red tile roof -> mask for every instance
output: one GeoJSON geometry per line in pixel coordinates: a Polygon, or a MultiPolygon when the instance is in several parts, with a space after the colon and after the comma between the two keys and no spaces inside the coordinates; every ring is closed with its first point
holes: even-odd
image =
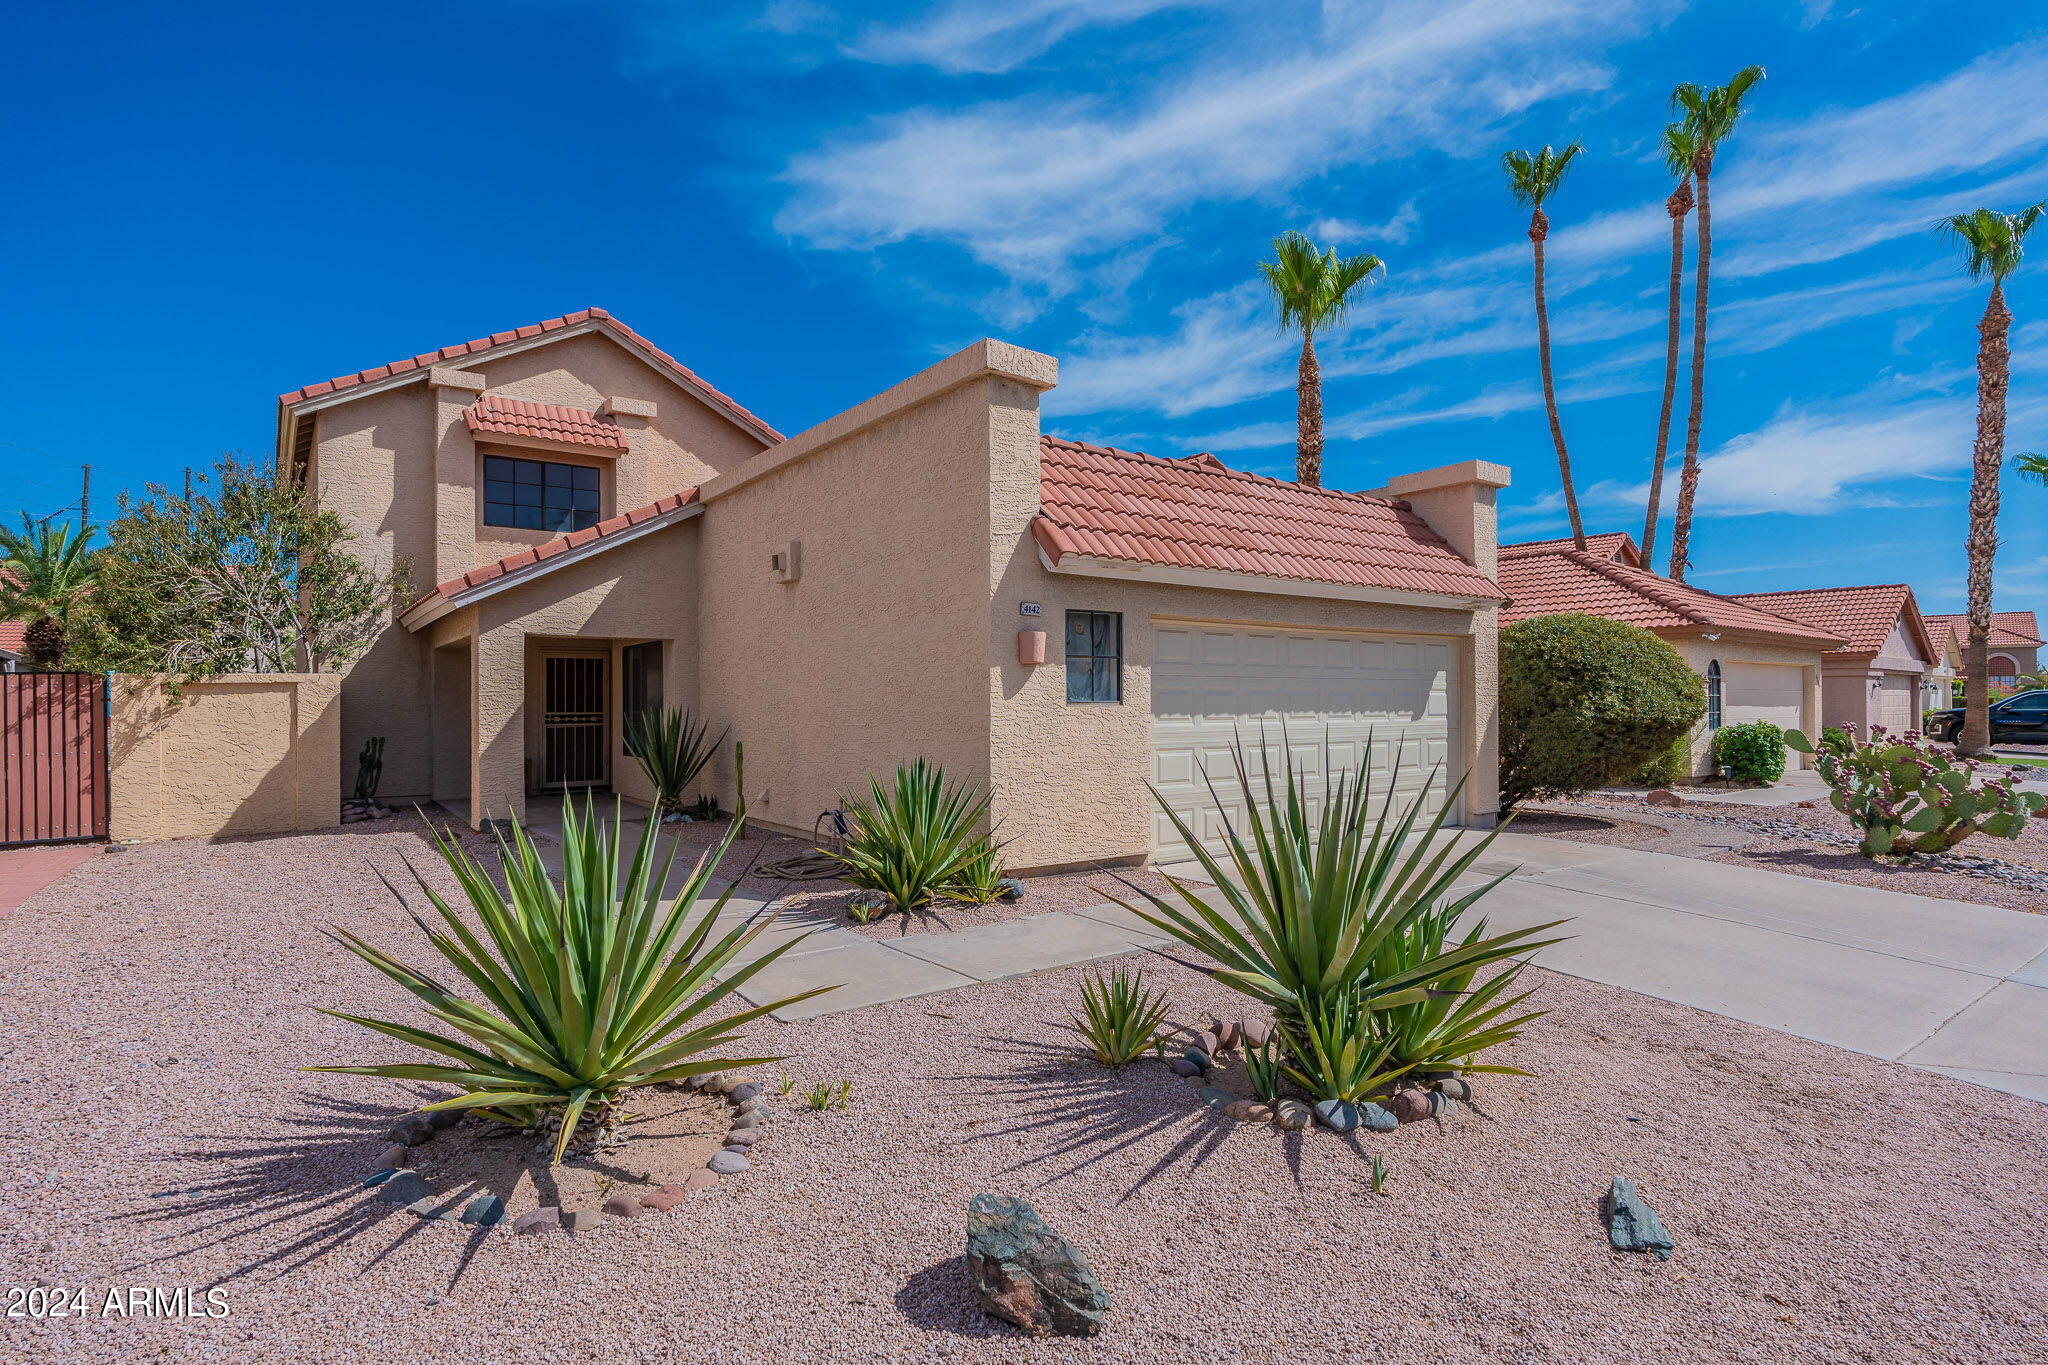
{"type": "MultiPolygon", "coordinates": [[[[1641,550],[1628,533],[1605,533],[1587,536],[1587,551],[1600,557],[1636,567],[1643,567],[1641,550]]],[[[1559,539],[1505,544],[1499,547],[1499,554],[1502,558],[1535,554],[1545,554],[1575,548],[1573,540],[1567,537],[1559,539]]]]}
{"type": "Polygon", "coordinates": [[[26,655],[26,623],[21,621],[0,620],[0,651],[18,655],[26,655]]]}
{"type": "Polygon", "coordinates": [[[1220,570],[1348,586],[1381,588],[1472,598],[1499,599],[1497,586],[1456,552],[1415,513],[1399,500],[1313,488],[1227,469],[1210,454],[1176,460],[1045,436],[1041,443],[1041,508],[1032,526],[1037,540],[1054,563],[1069,553],[1166,567],[1220,570]]]}
{"type": "Polygon", "coordinates": [[[673,512],[698,501],[698,489],[694,487],[602,521],[590,527],[557,537],[542,544],[505,557],[437,585],[413,601],[401,615],[409,613],[437,596],[451,599],[465,590],[477,587],[513,572],[559,556],[568,551],[611,536],[665,514],[673,512]]]}
{"type": "Polygon", "coordinates": [[[465,410],[465,422],[471,431],[540,438],[616,451],[627,449],[626,437],[616,423],[593,412],[558,405],[538,403],[487,394],[465,410]]]}
{"type": "MultiPolygon", "coordinates": [[[[2044,644],[2034,611],[1992,612],[1992,625],[1989,640],[1992,647],[2029,648],[2044,644]]],[[[1960,614],[1944,614],[1925,617],[1927,625],[1937,636],[1944,631],[1952,631],[1959,646],[1968,644],[1968,616],[1960,614]]]]}
{"type": "Polygon", "coordinates": [[[1842,636],[1846,643],[1827,652],[1838,654],[1874,655],[1881,652],[1895,625],[1904,616],[1908,631],[1923,659],[1933,663],[1940,657],[1919,615],[1910,587],[1901,583],[1863,586],[1730,595],[1732,599],[1842,636]]]}
{"type": "Polygon", "coordinates": [[[1503,624],[1556,613],[1577,612],[1626,622],[1648,629],[1737,631],[1826,648],[1843,642],[1835,634],[1592,553],[1569,550],[1502,557],[1499,582],[1512,601],[1501,611],[1503,624]]]}
{"type": "Polygon", "coordinates": [[[772,445],[784,439],[779,432],[605,310],[592,308],[418,355],[314,384],[280,395],[279,402],[287,406],[355,386],[475,356],[505,344],[595,321],[616,337],[642,351],[738,423],[772,445]]]}

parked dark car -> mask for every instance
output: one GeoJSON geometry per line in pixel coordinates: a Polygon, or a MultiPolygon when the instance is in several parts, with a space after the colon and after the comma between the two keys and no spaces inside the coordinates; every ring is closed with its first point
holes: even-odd
{"type": "MultiPolygon", "coordinates": [[[[1991,739],[1993,743],[2021,742],[2048,743],[2048,690],[2021,692],[1990,706],[1991,739]]],[[[1952,742],[1959,737],[1965,712],[1961,707],[1928,714],[1925,730],[1931,738],[1952,742]]]]}

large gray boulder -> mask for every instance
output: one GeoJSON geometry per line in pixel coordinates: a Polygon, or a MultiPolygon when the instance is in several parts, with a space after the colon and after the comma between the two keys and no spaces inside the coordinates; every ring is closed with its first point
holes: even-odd
{"type": "Polygon", "coordinates": [[[1656,1214],[1641,1198],[1633,1182],[1624,1177],[1612,1177],[1609,1193],[1603,1202],[1611,1244],[1616,1250],[1651,1253],[1661,1260],[1669,1260],[1675,1244],[1656,1214]]]}
{"type": "Polygon", "coordinates": [[[970,1200],[967,1224],[967,1254],[970,1273],[979,1300],[987,1311],[1035,1335],[1093,1335],[1100,1332],[1111,1300],[1079,1250],[1049,1226],[1029,1204],[1013,1197],[983,1194],[970,1200]]]}

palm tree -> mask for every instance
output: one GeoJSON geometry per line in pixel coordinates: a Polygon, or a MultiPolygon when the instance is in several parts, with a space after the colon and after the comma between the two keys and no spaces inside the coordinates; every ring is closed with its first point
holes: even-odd
{"type": "Polygon", "coordinates": [[[1682,278],[1685,220],[1694,206],[1692,174],[1700,140],[1683,122],[1665,127],[1662,142],[1667,167],[1680,178],[1665,204],[1671,223],[1671,256],[1668,293],[1667,359],[1642,541],[1642,559],[1647,566],[1653,562],[1661,505],[1661,490],[1678,369],[1681,326],[1682,278]]]}
{"type": "Polygon", "coordinates": [[[0,619],[24,621],[28,664],[37,669],[54,669],[62,662],[70,612],[80,592],[90,585],[94,573],[93,554],[87,547],[91,529],[35,519],[23,512],[19,532],[0,527],[0,619]]]}
{"type": "Polygon", "coordinates": [[[2012,317],[2004,298],[2003,283],[2021,261],[2024,239],[2048,206],[2038,202],[2014,215],[1983,209],[1942,219],[1936,229],[1962,249],[1969,277],[1992,281],[1986,307],[1978,325],[1978,410],[1966,551],[1968,560],[1965,712],[1959,747],[1967,755],[1989,748],[1989,639],[1993,593],[1993,573],[2009,378],[2009,331],[2012,317]]]}
{"type": "Polygon", "coordinates": [[[1320,488],[1323,439],[1320,371],[1314,346],[1315,333],[1342,320],[1348,312],[1351,291],[1383,270],[1381,258],[1368,254],[1342,258],[1333,250],[1321,251],[1301,232],[1287,232],[1273,242],[1274,260],[1259,263],[1259,270],[1279,304],[1281,328],[1300,331],[1303,337],[1298,367],[1297,418],[1297,482],[1320,488]]]}
{"type": "Polygon", "coordinates": [[[1690,402],[1679,495],[1673,530],[1670,577],[1683,582],[1688,567],[1689,539],[1699,472],[1699,449],[1703,416],[1711,240],[1710,180],[1716,149],[1732,132],[1743,111],[1743,100],[1766,75],[1762,66],[1752,65],[1737,72],[1726,85],[1706,89],[1689,82],[1674,88],[1671,107],[1685,114],[1684,125],[1698,141],[1693,161],[1698,213],[1696,223],[1698,242],[1695,279],[1690,402]]]}
{"type": "Polygon", "coordinates": [[[2022,476],[2036,482],[2048,485],[2048,457],[2037,453],[2030,453],[2016,456],[2016,464],[2022,476]]]}
{"type": "Polygon", "coordinates": [[[1569,455],[1561,427],[1554,388],[1545,282],[1545,245],[1549,224],[1543,205],[1561,185],[1573,160],[1583,151],[1581,143],[1575,141],[1559,152],[1547,145],[1537,152],[1510,151],[1501,159],[1515,201],[1532,209],[1528,236],[1532,244],[1534,268],[1533,281],[1541,381],[1552,439],[1557,455],[1566,507],[1575,546],[1584,551],[1586,544],[1571,471],[1569,455]]]}

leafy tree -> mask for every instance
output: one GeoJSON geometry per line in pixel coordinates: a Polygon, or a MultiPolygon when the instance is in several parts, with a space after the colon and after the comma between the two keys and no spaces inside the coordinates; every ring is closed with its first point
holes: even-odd
{"type": "Polygon", "coordinates": [[[1695,204],[1691,172],[1699,150],[1698,136],[1683,123],[1667,124],[1661,141],[1667,166],[1680,179],[1665,204],[1671,223],[1671,251],[1668,292],[1667,357],[1642,542],[1643,564],[1652,565],[1661,508],[1661,487],[1668,450],[1669,430],[1675,394],[1680,348],[1685,220],[1695,204]]]}
{"type": "Polygon", "coordinates": [[[1670,576],[1682,582],[1689,567],[1689,543],[1699,471],[1699,449],[1703,418],[1709,285],[1712,241],[1711,228],[1710,184],[1717,146],[1732,133],[1747,96],[1766,74],[1761,66],[1752,65],[1736,73],[1725,86],[1706,88],[1687,82],[1673,89],[1672,108],[1684,114],[1684,127],[1698,140],[1692,167],[1697,191],[1696,229],[1698,241],[1695,280],[1690,402],[1678,500],[1673,529],[1670,576]]]}
{"type": "Polygon", "coordinates": [[[1373,254],[1339,257],[1335,250],[1321,251],[1301,232],[1289,232],[1274,240],[1275,259],[1258,265],[1279,307],[1281,328],[1300,331],[1303,339],[1298,365],[1297,420],[1297,480],[1307,486],[1320,487],[1324,438],[1320,372],[1314,345],[1315,334],[1339,322],[1348,314],[1351,292],[1383,271],[1383,261],[1373,254]]]}
{"type": "Polygon", "coordinates": [[[1576,141],[1559,151],[1547,145],[1536,152],[1510,151],[1501,158],[1515,202],[1532,209],[1528,237],[1532,244],[1534,304],[1537,324],[1540,376],[1550,430],[1558,461],[1565,502],[1575,546],[1583,551],[1586,545],[1566,443],[1559,418],[1553,378],[1550,335],[1545,284],[1545,244],[1550,223],[1543,205],[1562,184],[1571,164],[1584,148],[1576,141]]]}
{"type": "Polygon", "coordinates": [[[2011,215],[1985,209],[1949,216],[1936,229],[1961,249],[1971,279],[1990,279],[1991,287],[1978,328],[1978,410],[1966,551],[1968,564],[1966,669],[1967,697],[1959,748],[1969,755],[1989,748],[1989,636],[1991,627],[1993,559],[1995,554],[2010,368],[2009,335],[2012,316],[2005,302],[2003,283],[2020,263],[2025,238],[2048,206],[2038,203],[2011,215]]]}
{"type": "Polygon", "coordinates": [[[1533,617],[1502,630],[1499,643],[1501,730],[1501,812],[1508,813],[1523,799],[1575,795],[1604,786],[1636,773],[1690,731],[1706,712],[1705,685],[1670,645],[1649,632],[1627,623],[1573,613],[1533,617]]]}
{"type": "Polygon", "coordinates": [[[334,670],[366,649],[409,579],[403,563],[380,574],[347,551],[348,528],[334,512],[320,510],[308,490],[267,468],[243,464],[230,456],[187,497],[153,484],[142,498],[123,496],[101,555],[96,586],[78,629],[79,657],[94,670],[168,674],[188,681],[227,672],[295,672],[334,670]]]}
{"type": "Polygon", "coordinates": [[[83,591],[93,583],[96,556],[88,548],[92,528],[64,522],[40,521],[23,512],[19,531],[0,528],[0,619],[23,621],[27,660],[33,669],[59,668],[65,656],[69,624],[83,591]]]}

